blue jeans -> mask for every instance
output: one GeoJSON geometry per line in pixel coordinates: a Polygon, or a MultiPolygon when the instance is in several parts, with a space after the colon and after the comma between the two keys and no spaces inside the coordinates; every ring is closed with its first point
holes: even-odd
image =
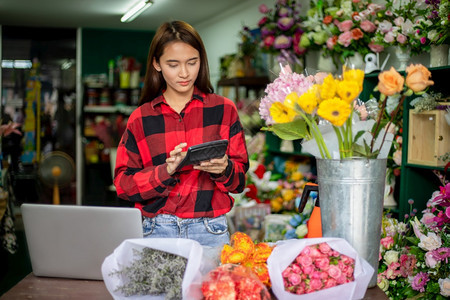
{"type": "Polygon", "coordinates": [[[230,238],[226,216],[224,215],[214,218],[209,218],[205,217],[199,218],[180,218],[172,215],[162,214],[152,218],[144,217],[143,224],[143,229],[144,237],[149,238],[184,238],[198,241],[202,246],[217,247],[221,247],[225,244],[229,243],[230,238]]]}

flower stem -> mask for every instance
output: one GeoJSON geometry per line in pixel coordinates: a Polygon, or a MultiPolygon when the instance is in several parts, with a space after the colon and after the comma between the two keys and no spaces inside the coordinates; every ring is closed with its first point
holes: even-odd
{"type": "MultiPolygon", "coordinates": [[[[391,115],[390,121],[387,124],[388,128],[392,123],[393,125],[393,121],[399,110],[402,107],[405,97],[406,99],[406,95],[402,95],[402,96],[395,110],[391,115]]],[[[383,146],[386,136],[388,131],[386,129],[385,132],[383,136],[381,144],[379,149],[381,150],[383,146]]]]}
{"type": "Polygon", "coordinates": [[[322,136],[322,135],[315,121],[311,121],[308,117],[304,112],[300,110],[296,110],[299,115],[304,119],[307,124],[311,129],[311,132],[316,141],[317,144],[321,154],[322,158],[326,158],[331,159],[331,155],[330,155],[322,136]],[[325,151],[325,156],[324,154],[325,151]]]}
{"type": "Polygon", "coordinates": [[[382,103],[382,106],[378,115],[378,116],[375,129],[374,130],[372,133],[372,139],[371,143],[370,152],[371,154],[373,151],[374,144],[375,142],[375,138],[377,134],[378,129],[380,125],[383,113],[386,106],[387,100],[387,96],[386,96],[382,94],[384,97],[384,99],[382,103]]]}
{"type": "Polygon", "coordinates": [[[340,157],[341,159],[345,158],[345,151],[341,134],[339,130],[336,126],[333,126],[333,128],[335,131],[338,141],[340,157]]]}

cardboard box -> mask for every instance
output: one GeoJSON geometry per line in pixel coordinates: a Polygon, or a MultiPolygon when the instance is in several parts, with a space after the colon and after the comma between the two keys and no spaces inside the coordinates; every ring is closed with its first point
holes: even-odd
{"type": "Polygon", "coordinates": [[[450,151],[450,128],[445,119],[446,110],[434,110],[417,113],[410,109],[409,114],[408,154],[408,158],[407,162],[410,164],[433,166],[444,166],[445,162],[438,159],[441,156],[450,151]]]}

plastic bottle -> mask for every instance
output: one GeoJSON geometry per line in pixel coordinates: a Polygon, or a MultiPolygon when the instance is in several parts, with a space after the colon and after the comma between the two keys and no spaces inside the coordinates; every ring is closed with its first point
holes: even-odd
{"type": "Polygon", "coordinates": [[[114,85],[114,70],[115,64],[114,59],[110,59],[108,63],[108,85],[109,87],[113,87],[114,85]]]}

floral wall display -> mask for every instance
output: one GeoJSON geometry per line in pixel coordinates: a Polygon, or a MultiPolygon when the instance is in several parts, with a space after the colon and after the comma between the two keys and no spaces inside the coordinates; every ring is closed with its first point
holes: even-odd
{"type": "MultiPolygon", "coordinates": [[[[432,194],[421,219],[416,218],[417,210],[413,208],[403,223],[389,215],[384,216],[383,220],[377,283],[390,299],[404,299],[408,298],[423,299],[448,299],[450,295],[450,265],[448,261],[450,257],[450,183],[443,177],[441,189],[432,194]]],[[[408,203],[413,206],[414,200],[408,203]]]]}
{"type": "Polygon", "coordinates": [[[259,20],[258,25],[261,32],[261,40],[259,44],[263,52],[271,54],[275,56],[279,62],[288,62],[292,65],[302,65],[300,58],[305,54],[306,49],[300,46],[300,40],[304,31],[301,24],[302,20],[300,14],[301,6],[299,2],[294,0],[276,0],[275,7],[271,8],[264,4],[259,6],[259,10],[264,16],[259,20]]]}

